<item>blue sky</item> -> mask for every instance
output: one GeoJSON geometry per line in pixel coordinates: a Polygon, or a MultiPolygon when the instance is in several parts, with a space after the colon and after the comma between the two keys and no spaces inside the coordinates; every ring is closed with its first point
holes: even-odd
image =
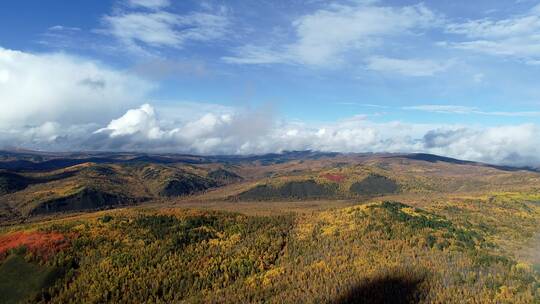
{"type": "Polygon", "coordinates": [[[500,163],[536,163],[535,147],[525,147],[518,153],[509,147],[514,140],[536,143],[540,113],[540,2],[524,0],[492,1],[316,1],[179,1],[157,0],[71,1],[3,1],[0,6],[0,84],[4,89],[2,106],[9,108],[0,127],[1,141],[25,147],[44,149],[124,149],[210,153],[258,153],[300,148],[361,152],[365,150],[424,151],[500,163]],[[487,152],[469,148],[467,142],[493,134],[509,134],[510,139],[497,137],[491,142],[505,151],[487,152]],[[425,143],[436,129],[445,139],[434,148],[425,143]],[[174,134],[189,127],[194,138],[173,139],[174,134]],[[244,134],[251,124],[260,125],[260,133],[244,134]],[[462,138],[449,138],[450,131],[461,130],[462,138]],[[511,135],[515,127],[523,131],[518,139],[511,135]],[[256,122],[242,120],[244,116],[257,117],[256,122]],[[343,134],[364,138],[357,142],[343,134]],[[332,130],[331,135],[320,135],[321,130],[332,130]],[[209,123],[204,132],[194,130],[209,123]],[[277,140],[283,144],[269,145],[277,140]]]}

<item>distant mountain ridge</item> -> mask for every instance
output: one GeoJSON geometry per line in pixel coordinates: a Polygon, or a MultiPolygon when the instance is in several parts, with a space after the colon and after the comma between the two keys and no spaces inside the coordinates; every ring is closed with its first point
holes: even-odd
{"type": "Polygon", "coordinates": [[[172,201],[190,198],[201,200],[231,201],[302,200],[357,200],[401,194],[451,193],[484,190],[502,191],[537,187],[540,183],[540,174],[533,169],[498,166],[422,153],[409,154],[397,153],[337,153],[310,151],[289,151],[271,154],[239,156],[201,156],[185,154],[116,153],[102,152],[46,153],[23,151],[0,151],[0,219],[15,219],[36,215],[108,208],[154,201],[172,201]]]}
{"type": "Polygon", "coordinates": [[[300,151],[285,151],[281,153],[272,153],[252,155],[205,155],[162,153],[122,152],[46,152],[23,150],[25,151],[0,150],[0,169],[30,171],[52,170],[89,162],[100,163],[135,163],[139,162],[167,164],[176,163],[196,164],[252,162],[259,161],[264,164],[270,164],[294,160],[311,159],[318,159],[326,157],[345,156],[350,155],[359,156],[403,157],[405,158],[430,162],[444,162],[456,164],[469,164],[486,165],[503,170],[538,170],[532,167],[519,167],[491,164],[448,157],[425,153],[374,153],[370,152],[360,153],[323,152],[310,150],[300,151]]]}

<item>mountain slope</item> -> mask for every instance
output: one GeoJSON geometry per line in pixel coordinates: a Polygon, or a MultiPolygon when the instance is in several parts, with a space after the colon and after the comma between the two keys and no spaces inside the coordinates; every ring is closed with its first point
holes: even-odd
{"type": "Polygon", "coordinates": [[[237,179],[226,180],[221,176],[215,179],[208,177],[215,169],[205,168],[199,168],[183,165],[168,165],[143,163],[123,164],[107,164],[83,163],[78,165],[50,171],[16,173],[12,172],[0,172],[0,202],[2,214],[6,217],[13,217],[14,213],[21,217],[62,212],[100,209],[143,202],[163,198],[169,198],[190,195],[232,182],[237,179]]]}
{"type": "MultiPolygon", "coordinates": [[[[508,249],[508,242],[517,245],[526,243],[532,230],[540,223],[540,210],[537,204],[530,202],[512,202],[516,197],[501,195],[472,204],[465,200],[453,202],[451,210],[435,204],[422,208],[394,201],[383,201],[316,212],[263,216],[248,216],[236,213],[161,208],[111,210],[64,220],[11,227],[9,232],[0,235],[0,245],[7,239],[11,240],[6,262],[18,259],[30,264],[14,272],[30,268],[49,269],[59,267],[66,270],[56,277],[43,297],[39,298],[39,287],[31,292],[39,299],[49,298],[56,302],[130,302],[151,301],[199,303],[243,303],[247,302],[294,303],[300,300],[305,303],[372,303],[404,301],[415,303],[458,303],[464,300],[477,303],[534,303],[540,299],[537,287],[540,277],[529,264],[516,260],[508,249]],[[61,235],[69,240],[69,246],[49,251],[54,253],[45,259],[37,246],[30,246],[30,255],[13,250],[18,243],[13,241],[37,229],[42,236],[61,235]],[[499,217],[502,221],[489,221],[490,217],[499,217]]],[[[9,289],[20,284],[26,277],[22,275],[4,283],[9,289]]],[[[535,200],[535,196],[522,196],[523,200],[535,200]]]]}
{"type": "Polygon", "coordinates": [[[352,154],[320,153],[307,151],[257,156],[228,156],[158,155],[129,153],[89,154],[80,153],[64,154],[33,154],[26,152],[20,155],[13,153],[5,154],[0,166],[8,167],[18,162],[32,164],[17,170],[5,170],[0,172],[0,218],[6,219],[53,213],[107,208],[152,201],[177,201],[189,196],[191,200],[254,201],[364,199],[384,196],[465,193],[492,191],[533,191],[540,186],[540,173],[530,170],[500,167],[424,154],[352,154]]]}

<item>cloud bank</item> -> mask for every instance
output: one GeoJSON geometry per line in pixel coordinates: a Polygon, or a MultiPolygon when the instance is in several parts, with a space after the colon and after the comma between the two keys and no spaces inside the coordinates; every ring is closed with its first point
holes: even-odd
{"type": "Polygon", "coordinates": [[[426,152],[492,163],[524,166],[540,164],[540,128],[533,124],[512,125],[487,128],[475,128],[463,126],[443,126],[397,122],[375,123],[361,116],[353,117],[333,123],[323,124],[311,124],[278,120],[264,110],[244,112],[238,111],[226,114],[202,112],[196,117],[173,128],[164,128],[153,106],[146,104],[138,108],[127,111],[123,116],[110,122],[108,126],[97,131],[95,135],[100,135],[102,139],[93,141],[101,145],[94,148],[106,147],[127,150],[134,149],[212,154],[245,154],[278,152],[286,150],[309,150],[349,152],[426,152]]]}
{"type": "Polygon", "coordinates": [[[281,120],[268,109],[246,110],[231,108],[227,111],[212,111],[211,106],[190,114],[190,118],[170,121],[171,111],[182,113],[183,106],[167,107],[164,119],[160,114],[160,109],[145,103],[139,107],[131,109],[102,127],[95,125],[74,125],[62,129],[58,123],[48,122],[38,126],[0,134],[3,142],[18,143],[24,146],[64,150],[104,150],[164,152],[206,154],[256,154],[294,150],[311,150],[341,152],[425,152],[490,163],[523,166],[540,166],[540,128],[534,124],[513,125],[485,128],[475,128],[466,126],[421,124],[398,122],[376,123],[360,115],[332,123],[314,124],[281,120]]]}
{"type": "MultiPolygon", "coordinates": [[[[271,107],[249,109],[191,102],[149,102],[148,97],[155,85],[151,82],[91,60],[62,53],[36,54],[0,49],[0,148],[17,147],[48,150],[97,150],[140,151],[210,154],[255,154],[293,150],[313,150],[343,152],[428,152],[465,159],[501,164],[540,166],[540,127],[536,124],[523,124],[492,127],[475,127],[463,125],[421,124],[402,122],[375,122],[362,115],[327,123],[312,123],[286,120],[276,115],[271,107]]],[[[485,113],[492,115],[510,115],[502,112],[484,112],[474,107],[430,105],[421,105],[402,109],[408,110],[458,114],[485,113]]],[[[518,115],[538,115],[535,111],[518,115]]]]}

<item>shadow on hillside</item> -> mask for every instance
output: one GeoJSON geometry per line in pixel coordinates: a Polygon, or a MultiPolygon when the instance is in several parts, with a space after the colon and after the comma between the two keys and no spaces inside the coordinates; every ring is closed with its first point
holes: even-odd
{"type": "Polygon", "coordinates": [[[418,303],[423,294],[420,286],[424,279],[424,278],[413,279],[407,278],[398,278],[386,277],[372,280],[368,282],[357,285],[352,288],[345,294],[334,301],[333,304],[340,304],[359,303],[372,304],[401,303],[405,304],[414,303],[418,303]]]}

